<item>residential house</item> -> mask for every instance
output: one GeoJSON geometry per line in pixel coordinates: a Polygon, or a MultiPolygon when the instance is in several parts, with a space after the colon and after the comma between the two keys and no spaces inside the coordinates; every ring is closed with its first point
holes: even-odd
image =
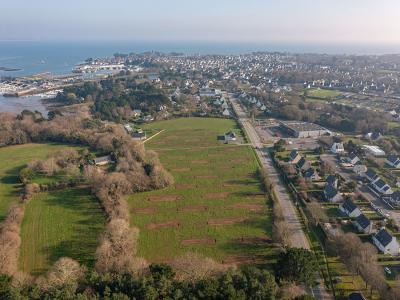
{"type": "Polygon", "coordinates": [[[133,112],[133,117],[139,117],[142,113],[143,112],[139,109],[134,109],[133,112]]]}
{"type": "Polygon", "coordinates": [[[147,115],[143,117],[143,121],[146,122],[150,122],[154,121],[154,119],[151,115],[147,115]]]}
{"type": "Polygon", "coordinates": [[[223,102],[221,107],[224,109],[228,109],[229,107],[227,103],[225,102],[223,102]]]}
{"type": "Polygon", "coordinates": [[[356,228],[361,232],[366,233],[368,234],[372,232],[372,223],[364,214],[360,214],[355,220],[353,223],[356,228]]]}
{"type": "Polygon", "coordinates": [[[391,235],[387,232],[385,228],[381,228],[376,234],[372,236],[372,240],[375,245],[379,250],[385,254],[396,255],[400,254],[399,253],[399,244],[396,238],[391,235]]]}
{"type": "Polygon", "coordinates": [[[330,202],[335,203],[339,202],[343,199],[341,195],[338,191],[337,189],[330,185],[326,185],[325,189],[324,190],[324,195],[326,200],[330,202]]]}
{"type": "Polygon", "coordinates": [[[390,202],[390,204],[396,207],[400,207],[400,191],[396,191],[391,194],[387,196],[383,196],[383,199],[389,202],[390,202]]]}
{"type": "Polygon", "coordinates": [[[146,138],[146,132],[141,129],[138,130],[137,130],[132,134],[132,138],[135,140],[146,140],[147,136],[146,138]]]}
{"type": "Polygon", "coordinates": [[[348,198],[339,206],[339,210],[349,217],[354,218],[355,218],[362,214],[361,210],[355,205],[351,199],[348,198]]]}
{"type": "Polygon", "coordinates": [[[400,158],[396,155],[389,155],[386,160],[386,163],[392,167],[396,168],[400,168],[400,158]]]}
{"type": "Polygon", "coordinates": [[[367,133],[365,136],[365,138],[370,140],[375,141],[379,140],[382,136],[381,133],[377,132],[369,132],[371,133],[367,133]]]}
{"type": "Polygon", "coordinates": [[[293,164],[297,164],[301,158],[300,154],[296,151],[298,150],[292,150],[289,156],[289,162],[293,164]]]}
{"type": "Polygon", "coordinates": [[[97,166],[101,166],[106,165],[110,163],[114,163],[115,162],[112,157],[111,155],[107,155],[107,156],[98,157],[93,160],[93,163],[97,166]]]}
{"type": "Polygon", "coordinates": [[[345,152],[344,148],[343,143],[334,143],[331,148],[331,152],[335,154],[345,153],[343,152],[345,152]]]}
{"type": "Polygon", "coordinates": [[[351,152],[347,158],[347,160],[350,164],[355,165],[360,162],[360,160],[357,155],[355,155],[352,151],[352,154],[351,152]]]}
{"type": "Polygon", "coordinates": [[[317,172],[314,168],[309,168],[309,169],[305,171],[303,177],[308,181],[312,181],[319,180],[320,178],[319,174],[317,172]]]}
{"type": "Polygon", "coordinates": [[[227,117],[230,116],[230,113],[228,109],[224,109],[222,113],[222,115],[227,117]]]}
{"type": "Polygon", "coordinates": [[[332,185],[331,186],[337,189],[338,187],[338,177],[337,179],[336,175],[329,175],[326,179],[327,186],[328,185],[332,185]]]}
{"type": "Polygon", "coordinates": [[[372,185],[379,193],[386,195],[392,194],[393,192],[391,188],[384,180],[380,179],[372,183],[372,185]]]}
{"type": "Polygon", "coordinates": [[[372,183],[377,182],[375,181],[379,180],[379,177],[376,172],[371,169],[368,169],[365,173],[365,177],[372,183]]]}
{"type": "Polygon", "coordinates": [[[296,165],[296,166],[299,170],[304,171],[308,170],[311,166],[311,164],[307,161],[306,161],[304,157],[301,157],[301,158],[296,165]]]}
{"type": "Polygon", "coordinates": [[[227,141],[236,141],[237,137],[236,139],[236,134],[234,132],[230,131],[224,134],[224,140],[227,141]]]}
{"type": "Polygon", "coordinates": [[[132,133],[133,130],[130,124],[126,124],[125,123],[124,128],[127,132],[128,134],[132,133]]]}

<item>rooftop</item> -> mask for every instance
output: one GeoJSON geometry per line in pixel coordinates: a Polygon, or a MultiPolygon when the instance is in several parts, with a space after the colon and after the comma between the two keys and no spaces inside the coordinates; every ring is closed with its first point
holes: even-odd
{"type": "Polygon", "coordinates": [[[305,122],[291,121],[285,121],[280,123],[286,127],[295,131],[315,131],[328,130],[323,127],[319,125],[312,123],[305,122]]]}

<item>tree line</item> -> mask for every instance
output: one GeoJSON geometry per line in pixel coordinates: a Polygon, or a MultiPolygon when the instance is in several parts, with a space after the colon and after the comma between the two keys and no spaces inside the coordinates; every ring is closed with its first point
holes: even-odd
{"type": "Polygon", "coordinates": [[[0,275],[0,299],[77,299],[81,300],[110,299],[118,300],[137,299],[213,299],[217,300],[228,299],[257,299],[261,300],[270,299],[282,299],[311,300],[315,298],[307,295],[303,285],[313,284],[316,265],[312,253],[303,249],[288,249],[278,257],[275,273],[259,267],[245,266],[241,268],[229,267],[222,267],[208,259],[192,253],[176,260],[171,265],[161,264],[152,264],[145,268],[140,274],[126,273],[117,274],[101,273],[87,268],[68,258],[60,258],[45,275],[34,278],[28,275],[11,277],[7,275],[0,275]]]}

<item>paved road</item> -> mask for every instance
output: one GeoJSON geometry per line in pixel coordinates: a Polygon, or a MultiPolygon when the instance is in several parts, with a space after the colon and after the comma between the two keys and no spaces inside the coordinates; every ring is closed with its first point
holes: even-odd
{"type": "MultiPolygon", "coordinates": [[[[310,249],[310,245],[302,229],[302,226],[297,214],[295,207],[286,188],[286,186],[279,175],[278,171],[275,167],[269,154],[262,143],[259,135],[247,116],[247,115],[237,100],[236,98],[230,97],[230,101],[235,112],[238,117],[239,121],[242,125],[262,164],[266,168],[271,183],[274,183],[277,197],[283,211],[285,219],[289,228],[290,238],[290,243],[292,247],[310,249]]],[[[321,300],[330,300],[334,298],[327,291],[323,283],[313,288],[310,291],[315,298],[321,300]]]]}
{"type": "Polygon", "coordinates": [[[309,243],[302,229],[301,223],[297,215],[296,210],[284,183],[283,182],[270,157],[263,145],[257,132],[250,122],[242,108],[236,99],[231,98],[231,102],[234,109],[249,138],[251,143],[254,147],[261,162],[266,169],[268,173],[270,181],[274,184],[278,200],[282,208],[286,222],[289,228],[290,238],[289,238],[291,247],[310,249],[309,243]]]}

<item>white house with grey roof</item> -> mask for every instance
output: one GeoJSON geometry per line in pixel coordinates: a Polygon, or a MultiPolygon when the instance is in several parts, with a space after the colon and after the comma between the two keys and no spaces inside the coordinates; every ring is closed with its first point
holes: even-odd
{"type": "Polygon", "coordinates": [[[297,164],[301,158],[301,156],[298,152],[297,150],[292,150],[289,155],[289,162],[293,164],[297,164]]]}
{"type": "Polygon", "coordinates": [[[344,143],[334,143],[331,148],[331,152],[335,154],[337,154],[344,153],[345,151],[343,144],[344,143]]]}
{"type": "Polygon", "coordinates": [[[384,254],[397,255],[399,254],[399,244],[396,238],[389,234],[385,228],[381,228],[376,234],[372,236],[372,240],[375,246],[384,254]]]}
{"type": "Polygon", "coordinates": [[[326,179],[326,183],[327,185],[331,185],[333,187],[337,189],[338,187],[338,179],[336,175],[328,175],[326,179]]]}
{"type": "Polygon", "coordinates": [[[355,218],[362,214],[361,210],[355,205],[351,199],[348,198],[339,206],[339,210],[343,213],[349,217],[354,218],[355,218]]]}
{"type": "Polygon", "coordinates": [[[302,156],[298,162],[297,162],[296,166],[299,170],[304,171],[308,170],[311,166],[310,162],[309,162],[303,157],[302,156]]]}
{"type": "Polygon", "coordinates": [[[372,221],[367,218],[364,214],[361,214],[354,220],[353,225],[356,227],[358,231],[369,234],[370,233],[372,232],[372,225],[373,227],[372,221]]]}
{"type": "Polygon", "coordinates": [[[386,163],[392,167],[396,168],[400,168],[400,158],[396,155],[389,155],[386,160],[386,163]]]}
{"type": "Polygon", "coordinates": [[[350,153],[346,160],[350,163],[350,164],[355,165],[360,162],[360,160],[358,156],[352,152],[353,153],[350,153]]]}
{"type": "Polygon", "coordinates": [[[379,193],[386,195],[392,194],[393,192],[391,188],[384,180],[380,179],[372,183],[372,185],[379,193]]]}
{"type": "Polygon", "coordinates": [[[107,155],[107,156],[98,157],[93,160],[93,163],[97,166],[101,166],[106,165],[110,163],[115,163],[112,156],[111,155],[107,155]]]}
{"type": "Polygon", "coordinates": [[[324,195],[326,200],[330,202],[335,203],[342,201],[342,196],[335,187],[331,186],[332,185],[327,184],[324,190],[324,195]]]}
{"type": "Polygon", "coordinates": [[[396,191],[391,194],[386,196],[383,196],[382,198],[387,201],[391,203],[390,204],[396,207],[400,207],[400,191],[396,191]]]}
{"type": "Polygon", "coordinates": [[[317,172],[314,168],[310,168],[304,172],[303,177],[306,179],[304,180],[310,181],[319,180],[320,178],[319,174],[317,172]]]}
{"type": "Polygon", "coordinates": [[[364,174],[366,178],[371,182],[369,183],[373,183],[377,181],[378,179],[379,181],[379,177],[376,172],[369,168],[365,173],[366,174],[364,174]]]}

